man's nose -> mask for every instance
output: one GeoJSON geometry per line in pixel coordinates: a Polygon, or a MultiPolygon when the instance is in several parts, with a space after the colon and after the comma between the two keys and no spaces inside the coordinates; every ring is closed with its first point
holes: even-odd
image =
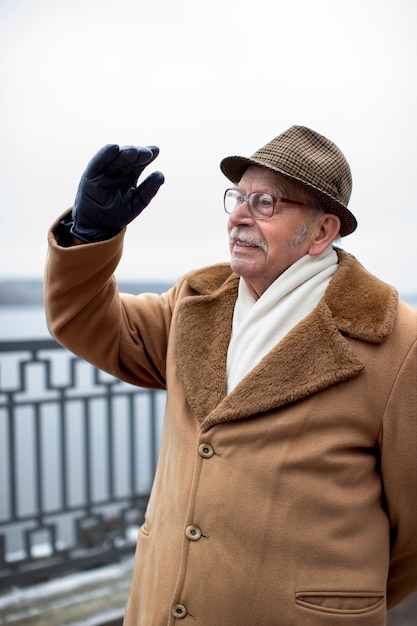
{"type": "Polygon", "coordinates": [[[249,209],[249,205],[248,201],[244,199],[241,203],[237,204],[236,206],[230,215],[229,218],[230,223],[234,226],[244,223],[253,223],[254,219],[251,214],[249,209]]]}

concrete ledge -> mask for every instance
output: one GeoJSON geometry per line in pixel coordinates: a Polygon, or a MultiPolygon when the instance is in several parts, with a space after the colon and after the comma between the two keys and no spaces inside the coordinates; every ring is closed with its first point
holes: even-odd
{"type": "Polygon", "coordinates": [[[5,593],[0,593],[0,624],[18,626],[121,626],[131,581],[133,565],[133,556],[121,563],[67,576],[23,589],[14,589],[5,593]]]}

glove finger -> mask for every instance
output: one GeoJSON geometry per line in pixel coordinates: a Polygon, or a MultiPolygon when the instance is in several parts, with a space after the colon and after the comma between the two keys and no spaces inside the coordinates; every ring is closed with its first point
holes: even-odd
{"type": "Polygon", "coordinates": [[[157,193],[160,187],[164,182],[164,176],[161,172],[157,171],[151,174],[136,188],[130,189],[131,201],[130,205],[131,209],[131,214],[129,217],[129,222],[139,215],[157,193]]]}
{"type": "Polygon", "coordinates": [[[129,187],[136,184],[137,179],[143,170],[154,158],[152,151],[147,148],[131,146],[122,146],[118,154],[108,166],[105,173],[111,178],[113,182],[118,181],[125,184],[129,187]]]}
{"type": "Polygon", "coordinates": [[[150,162],[151,162],[156,159],[160,152],[159,147],[151,145],[146,147],[152,152],[152,158],[150,162]]]}
{"type": "Polygon", "coordinates": [[[119,152],[119,146],[116,144],[107,144],[98,151],[92,158],[89,162],[85,171],[84,175],[90,179],[94,178],[103,173],[106,168],[115,158],[119,152]]]}
{"type": "MultiPolygon", "coordinates": [[[[148,146],[145,148],[141,148],[141,150],[148,150],[151,154],[150,159],[146,162],[139,158],[139,154],[136,161],[134,171],[134,175],[132,180],[130,186],[136,186],[139,176],[142,174],[143,170],[155,160],[159,153],[159,148],[156,146],[148,146]]],[[[133,175],[133,169],[132,172],[133,175]]]]}

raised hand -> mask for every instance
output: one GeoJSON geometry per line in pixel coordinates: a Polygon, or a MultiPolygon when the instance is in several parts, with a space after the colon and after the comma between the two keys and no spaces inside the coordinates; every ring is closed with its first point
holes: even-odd
{"type": "Polygon", "coordinates": [[[116,235],[129,223],[141,213],[155,195],[164,181],[164,175],[160,172],[153,172],[141,183],[137,186],[138,179],[143,171],[159,154],[159,149],[154,146],[145,147],[126,146],[120,147],[114,144],[110,144],[103,147],[90,161],[80,181],[73,208],[71,232],[73,236],[84,242],[93,242],[108,239],[116,235]]]}

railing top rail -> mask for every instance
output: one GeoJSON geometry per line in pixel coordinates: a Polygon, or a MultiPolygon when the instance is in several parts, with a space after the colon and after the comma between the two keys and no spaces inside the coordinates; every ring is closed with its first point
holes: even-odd
{"type": "Polygon", "coordinates": [[[51,337],[46,339],[40,339],[32,340],[28,339],[16,340],[0,341],[0,352],[10,352],[26,350],[37,350],[46,349],[50,350],[59,349],[66,349],[51,337]]]}

